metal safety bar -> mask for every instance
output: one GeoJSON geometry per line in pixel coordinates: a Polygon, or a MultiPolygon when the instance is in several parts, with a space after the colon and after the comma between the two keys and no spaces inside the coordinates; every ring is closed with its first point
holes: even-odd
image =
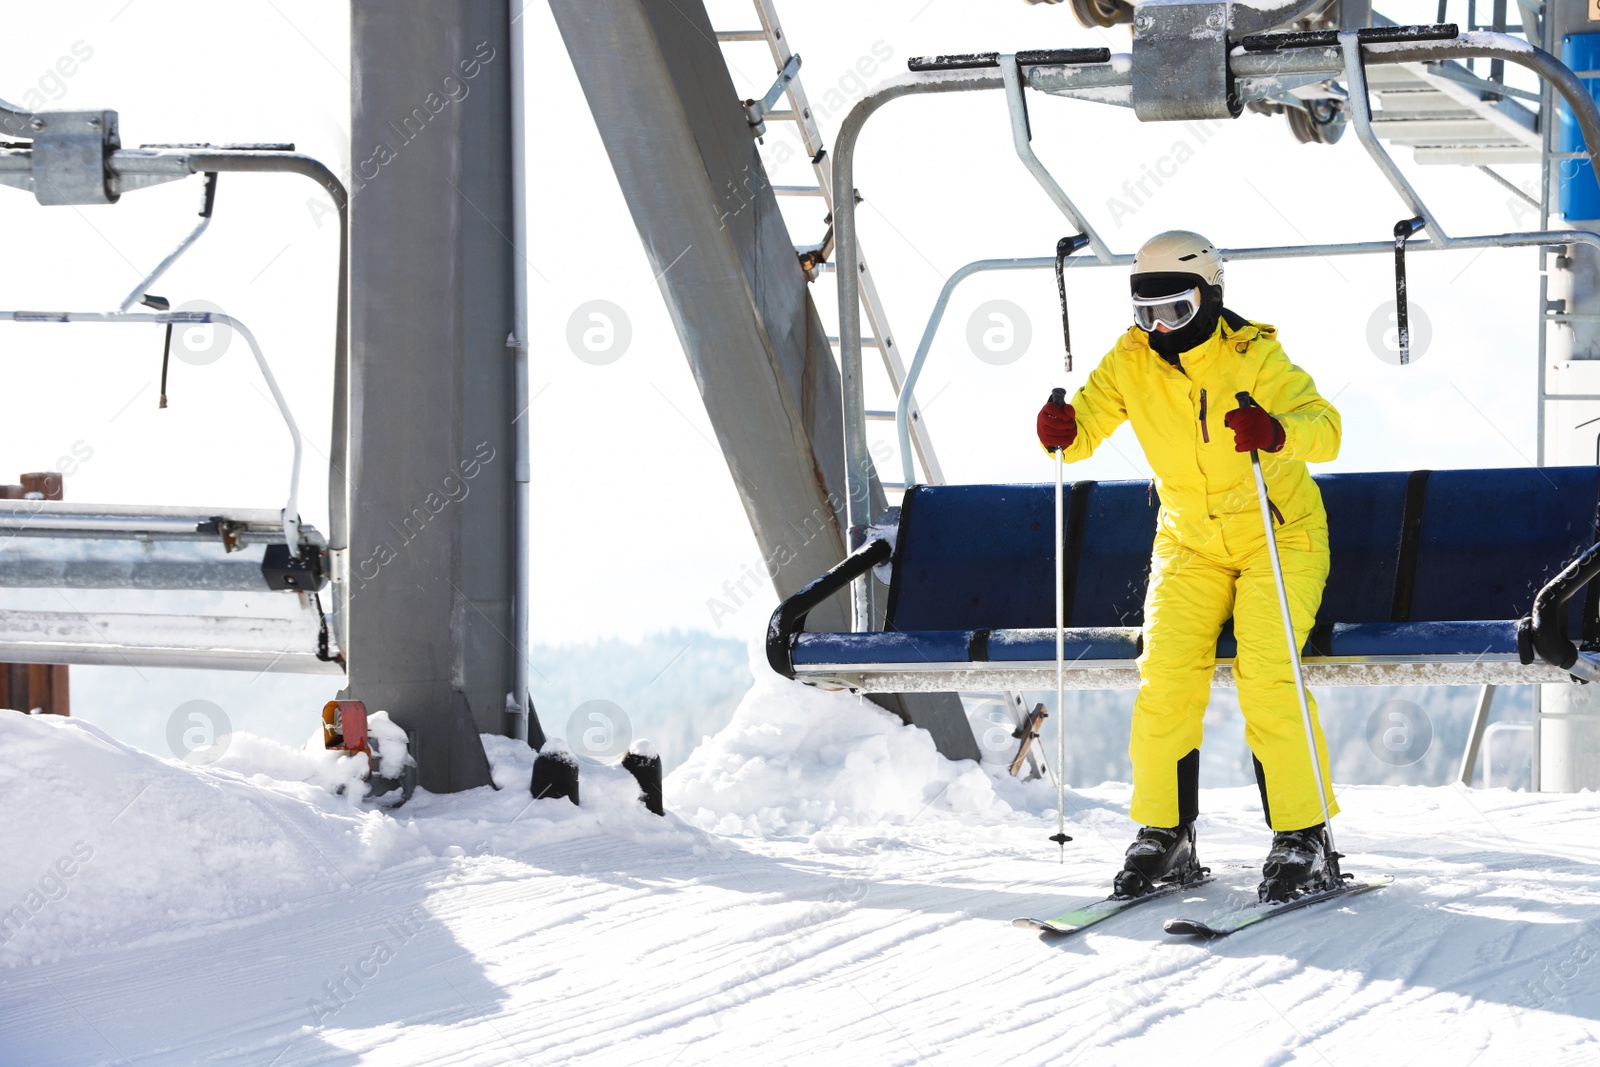
{"type": "Polygon", "coordinates": [[[285,542],[296,552],[302,543],[298,505],[299,481],[303,446],[300,432],[286,401],[253,333],[240,320],[221,312],[199,311],[175,312],[78,312],[0,311],[0,321],[8,320],[21,323],[148,323],[182,325],[219,324],[235,330],[244,338],[267,385],[291,438],[292,460],[288,498],[281,516],[285,542]]]}
{"type": "MultiPolygon", "coordinates": [[[[1498,33],[1468,33],[1451,40],[1360,43],[1353,35],[1340,37],[1341,47],[1290,48],[1262,53],[1237,52],[1227,57],[1242,100],[1267,98],[1283,91],[1282,76],[1348,76],[1347,54],[1353,48],[1361,63],[1423,63],[1458,58],[1497,58],[1533,70],[1567,101],[1585,136],[1591,162],[1600,167],[1600,110],[1571,70],[1552,55],[1517,38],[1498,33]]],[[[1006,70],[1013,70],[1018,93],[1023,82],[1038,91],[1105,102],[1131,103],[1133,72],[1131,56],[1113,56],[1104,64],[1017,66],[1014,57],[1001,57],[1000,68],[941,70],[899,75],[865,95],[849,112],[841,125],[833,155],[833,188],[853,189],[855,150],[867,120],[887,103],[905,96],[1006,88],[1006,70]]],[[[847,488],[846,501],[851,552],[864,544],[869,516],[865,515],[870,464],[867,451],[862,372],[856,213],[852,197],[842,197],[834,210],[847,488]]],[[[1429,243],[1418,248],[1513,247],[1534,244],[1600,243],[1600,236],[1572,231],[1448,238],[1430,228],[1429,243]]],[[[852,629],[869,630],[873,621],[872,584],[858,579],[852,583],[852,629]]],[[[1307,245],[1271,258],[1330,254],[1307,245]]],[[[1393,253],[1392,242],[1379,242],[1374,250],[1393,253]]],[[[910,372],[903,395],[913,382],[910,372]]]]}
{"type": "MultiPolygon", "coordinates": [[[[976,274],[998,271],[1055,270],[1056,260],[1052,257],[1022,257],[979,260],[964,265],[949,276],[939,294],[910,367],[896,409],[896,425],[904,458],[909,416],[908,406],[956,286],[976,274]]],[[[1600,233],[1576,230],[1546,230],[1510,234],[1456,237],[1439,244],[1421,243],[1411,247],[1412,252],[1457,250],[1496,247],[1531,247],[1564,244],[1583,244],[1600,251],[1600,233]]],[[[1362,255],[1394,255],[1394,240],[1228,249],[1217,249],[1225,260],[1238,261],[1362,255]]],[[[1106,262],[1088,258],[1066,258],[1063,267],[1080,269],[1108,266],[1130,266],[1134,260],[1132,254],[1115,254],[1106,262]]],[[[909,470],[905,474],[908,483],[915,482],[909,470]]]]}

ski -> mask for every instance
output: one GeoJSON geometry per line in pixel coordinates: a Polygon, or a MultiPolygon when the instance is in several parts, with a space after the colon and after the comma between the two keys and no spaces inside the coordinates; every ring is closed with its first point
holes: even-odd
{"type": "Polygon", "coordinates": [[[1282,903],[1266,903],[1255,901],[1222,908],[1209,920],[1178,918],[1167,919],[1163,929],[1170,934],[1213,938],[1226,936],[1266,920],[1302,909],[1314,904],[1355,895],[1384,887],[1394,882],[1392,876],[1385,875],[1369,879],[1347,882],[1333,889],[1310,893],[1282,903]]]}
{"type": "Polygon", "coordinates": [[[1019,917],[1012,920],[1012,925],[1021,928],[1032,928],[1049,933],[1062,934],[1075,933],[1131,908],[1195,888],[1213,880],[1209,873],[1184,883],[1161,884],[1142,896],[1125,898],[1111,897],[1084,901],[1065,912],[1052,918],[1019,917]]]}

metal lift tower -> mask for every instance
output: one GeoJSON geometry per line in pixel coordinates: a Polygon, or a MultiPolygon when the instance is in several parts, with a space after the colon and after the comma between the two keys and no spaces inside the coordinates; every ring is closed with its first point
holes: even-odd
{"type": "MultiPolygon", "coordinates": [[[[863,523],[851,530],[849,515],[879,516],[887,507],[883,487],[869,457],[847,478],[841,374],[807,285],[807,278],[758,151],[750,116],[734,88],[713,27],[700,0],[552,0],[553,11],[666,300],[764,559],[780,596],[786,596],[837,562],[866,535],[863,523]],[[845,506],[853,485],[861,499],[845,506]]],[[[978,751],[958,698],[951,694],[881,694],[873,699],[929,733],[950,758],[977,758],[978,751]]],[[[849,619],[849,601],[839,596],[814,610],[815,625],[843,627],[849,619]]]]}
{"type": "Polygon", "coordinates": [[[349,696],[385,710],[414,737],[421,786],[447,792],[489,783],[489,767],[478,734],[506,731],[507,694],[525,700],[514,684],[522,641],[513,624],[517,479],[515,387],[514,260],[513,229],[510,16],[505,0],[352,0],[351,338],[348,599],[349,696]]]}

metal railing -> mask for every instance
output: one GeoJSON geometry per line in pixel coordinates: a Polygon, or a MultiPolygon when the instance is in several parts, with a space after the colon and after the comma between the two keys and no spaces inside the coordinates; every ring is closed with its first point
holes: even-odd
{"type": "Polygon", "coordinates": [[[188,325],[217,324],[227,326],[244,338],[290,436],[292,455],[287,502],[282,513],[282,523],[286,543],[297,552],[301,543],[298,497],[303,447],[301,434],[288,404],[254,335],[240,320],[221,312],[199,311],[175,312],[86,312],[0,311],[0,320],[22,323],[130,323],[188,325]]]}

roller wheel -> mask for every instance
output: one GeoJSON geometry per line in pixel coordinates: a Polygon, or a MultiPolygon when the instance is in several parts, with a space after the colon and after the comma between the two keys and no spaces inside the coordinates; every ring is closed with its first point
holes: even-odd
{"type": "Polygon", "coordinates": [[[1076,18],[1084,27],[1109,27],[1120,23],[1131,24],[1133,17],[1133,5],[1125,0],[1071,0],[1071,7],[1076,18]]]}
{"type": "Polygon", "coordinates": [[[1292,132],[1299,143],[1314,143],[1331,144],[1337,142],[1343,134],[1347,121],[1347,116],[1340,102],[1335,100],[1313,100],[1307,102],[1305,108],[1289,107],[1285,109],[1292,132]]]}

